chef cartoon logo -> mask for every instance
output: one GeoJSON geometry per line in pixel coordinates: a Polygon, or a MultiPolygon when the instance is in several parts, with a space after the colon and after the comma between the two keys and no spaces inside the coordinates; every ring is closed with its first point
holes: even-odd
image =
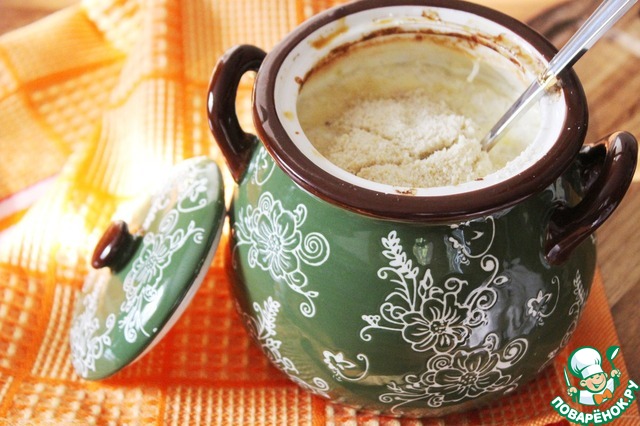
{"type": "Polygon", "coordinates": [[[620,351],[619,346],[611,346],[606,350],[604,358],[596,348],[586,346],[579,348],[572,352],[568,360],[567,368],[564,368],[564,377],[568,395],[572,402],[587,407],[594,407],[590,412],[577,410],[571,406],[561,397],[556,397],[551,403],[552,407],[563,417],[576,424],[592,424],[596,425],[609,423],[621,416],[634,401],[639,386],[631,380],[624,384],[624,390],[616,392],[621,386],[622,372],[615,366],[614,361],[620,351]],[[604,365],[603,359],[607,361],[604,365]]]}
{"type": "Polygon", "coordinates": [[[568,387],[567,392],[574,402],[577,402],[583,405],[593,405],[598,406],[604,402],[613,399],[613,393],[620,384],[621,371],[615,367],[613,360],[619,351],[619,347],[613,346],[606,351],[607,358],[612,367],[608,374],[603,370],[601,354],[594,348],[590,347],[582,347],[574,351],[569,358],[569,368],[571,372],[579,381],[580,390],[571,384],[566,368],[564,371],[566,383],[568,387]]]}

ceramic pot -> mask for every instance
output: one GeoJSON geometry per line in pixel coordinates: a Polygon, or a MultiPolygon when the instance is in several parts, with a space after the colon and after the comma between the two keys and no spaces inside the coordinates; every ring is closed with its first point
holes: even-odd
{"type": "Polygon", "coordinates": [[[500,56],[529,79],[557,52],[544,38],[520,22],[490,9],[459,1],[364,0],[331,9],[302,24],[268,54],[247,44],[228,51],[220,60],[213,74],[208,99],[209,124],[237,184],[230,209],[231,239],[227,258],[238,306],[250,334],[275,366],[305,389],[329,399],[366,410],[406,416],[435,416],[477,407],[511,392],[537,375],[568,342],[578,322],[594,276],[596,257],[594,231],[617,206],[632,179],[637,157],[637,140],[622,131],[586,146],[587,106],[580,83],[573,72],[563,73],[560,86],[540,103],[541,120],[531,143],[539,147],[528,163],[510,174],[447,187],[407,188],[371,182],[339,169],[316,152],[301,127],[295,110],[300,90],[317,65],[371,39],[381,43],[392,37],[432,38],[468,52],[471,58],[500,56]],[[243,130],[235,114],[235,97],[242,75],[256,70],[252,111],[257,137],[243,130]]]}

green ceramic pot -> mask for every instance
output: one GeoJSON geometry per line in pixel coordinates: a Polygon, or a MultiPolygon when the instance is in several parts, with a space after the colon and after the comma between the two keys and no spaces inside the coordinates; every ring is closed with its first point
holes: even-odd
{"type": "Polygon", "coordinates": [[[483,179],[454,187],[428,188],[402,188],[369,182],[340,170],[316,153],[301,128],[295,113],[297,94],[314,67],[325,58],[342,54],[359,42],[396,35],[441,36],[471,52],[482,49],[507,57],[521,72],[533,75],[556,51],[546,40],[525,25],[495,11],[460,1],[367,0],[352,3],[320,14],[291,33],[267,55],[255,46],[238,46],[223,56],[213,74],[208,101],[210,126],[238,185],[230,208],[231,242],[227,258],[238,306],[250,334],[276,367],[305,389],[320,396],[366,410],[406,416],[434,416],[469,409],[508,394],[536,376],[568,342],[578,322],[594,276],[596,257],[594,232],[618,204],[631,181],[637,157],[637,141],[628,133],[616,133],[593,144],[584,145],[587,121],[586,101],[580,84],[573,72],[563,74],[561,87],[541,103],[542,124],[531,141],[541,147],[530,163],[506,177],[483,179]],[[254,123],[259,137],[243,131],[235,115],[235,95],[242,74],[257,70],[253,103],[254,123]]]}

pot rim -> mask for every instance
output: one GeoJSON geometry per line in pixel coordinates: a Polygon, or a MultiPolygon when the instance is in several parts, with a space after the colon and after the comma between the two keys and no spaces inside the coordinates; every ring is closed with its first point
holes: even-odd
{"type": "Polygon", "coordinates": [[[573,162],[584,141],[587,129],[588,115],[586,99],[582,86],[573,70],[567,70],[560,75],[566,110],[563,127],[558,137],[540,159],[521,172],[492,185],[467,192],[439,195],[420,196],[410,192],[389,193],[362,187],[340,179],[317,165],[301,152],[276,115],[275,89],[278,71],[289,54],[294,48],[316,30],[343,17],[371,9],[396,6],[414,6],[450,9],[464,11],[495,22],[522,38],[548,62],[558,50],[543,36],[523,23],[505,14],[483,6],[459,0],[360,0],[322,12],[305,22],[279,43],[266,57],[256,77],[253,96],[253,114],[254,124],[259,137],[280,168],[296,183],[309,192],[328,202],[351,211],[374,217],[393,220],[447,222],[481,217],[509,208],[538,193],[554,182],[573,162]]]}

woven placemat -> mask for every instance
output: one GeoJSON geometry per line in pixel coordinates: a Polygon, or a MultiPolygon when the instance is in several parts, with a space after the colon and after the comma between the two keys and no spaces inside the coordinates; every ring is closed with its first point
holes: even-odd
{"type": "MultiPolygon", "coordinates": [[[[150,2],[98,0],[84,2],[0,38],[0,295],[0,422],[6,424],[240,424],[244,425],[323,424],[524,424],[541,425],[562,421],[549,402],[566,392],[562,371],[570,351],[585,344],[602,349],[619,344],[598,274],[574,338],[539,378],[490,408],[441,419],[400,420],[358,413],[307,394],[279,373],[250,341],[234,309],[220,255],[216,258],[195,300],[165,339],[141,360],[106,381],[90,382],[77,378],[71,365],[68,337],[73,305],[84,278],[91,250],[119,204],[126,202],[161,176],[169,165],[199,154],[221,160],[207,128],[204,104],[209,75],[220,53],[236,43],[253,43],[267,50],[300,22],[338,2],[317,0],[203,0],[150,2]]],[[[250,127],[250,80],[240,87],[238,110],[244,126],[250,127]]],[[[639,424],[638,407],[631,407],[618,424],[639,424]]],[[[625,373],[624,358],[620,356],[615,363],[625,373]]]]}

